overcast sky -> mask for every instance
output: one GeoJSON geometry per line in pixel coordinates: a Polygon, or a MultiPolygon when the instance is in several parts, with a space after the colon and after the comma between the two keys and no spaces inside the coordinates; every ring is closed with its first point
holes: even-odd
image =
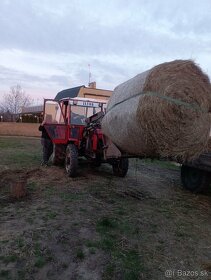
{"type": "Polygon", "coordinates": [[[9,92],[10,87],[19,83],[25,91],[38,102],[44,98],[53,98],[58,91],[71,87],[88,84],[88,64],[91,65],[92,80],[96,80],[98,88],[111,89],[135,75],[148,69],[159,63],[177,59],[194,59],[211,78],[211,0],[133,0],[31,0],[0,0],[0,94],[9,92]]]}

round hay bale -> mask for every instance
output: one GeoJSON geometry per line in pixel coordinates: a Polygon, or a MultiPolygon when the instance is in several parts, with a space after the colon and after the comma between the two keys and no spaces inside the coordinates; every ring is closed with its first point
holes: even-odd
{"type": "Polygon", "coordinates": [[[138,75],[115,88],[114,92],[109,101],[106,114],[102,123],[103,132],[123,151],[138,156],[153,157],[166,157],[182,161],[191,160],[207,149],[210,129],[210,120],[208,112],[211,110],[211,88],[209,79],[195,63],[189,60],[177,60],[170,62],[161,64],[156,66],[152,69],[138,75]]]}

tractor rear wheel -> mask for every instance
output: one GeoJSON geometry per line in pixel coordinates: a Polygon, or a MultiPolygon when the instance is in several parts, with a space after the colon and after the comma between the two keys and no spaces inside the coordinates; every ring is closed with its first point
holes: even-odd
{"type": "Polygon", "coordinates": [[[66,171],[69,177],[75,177],[77,173],[78,163],[78,152],[77,147],[73,144],[69,144],[66,149],[65,165],[66,171]]]}
{"type": "Polygon", "coordinates": [[[115,160],[112,164],[113,170],[113,174],[116,176],[121,177],[125,177],[128,171],[129,163],[129,162],[128,158],[122,158],[118,160],[115,160]]]}
{"type": "Polygon", "coordinates": [[[65,145],[59,144],[54,144],[53,157],[52,161],[54,165],[63,165],[65,160],[65,145]]]}
{"type": "Polygon", "coordinates": [[[195,193],[201,193],[207,190],[207,189],[209,185],[209,176],[208,172],[192,167],[184,165],[182,165],[181,170],[181,179],[183,187],[188,190],[195,193]]]}

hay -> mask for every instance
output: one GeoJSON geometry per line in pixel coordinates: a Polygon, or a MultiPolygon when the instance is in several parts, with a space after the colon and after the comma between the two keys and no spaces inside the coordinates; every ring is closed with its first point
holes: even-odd
{"type": "Polygon", "coordinates": [[[102,123],[103,132],[123,151],[134,155],[154,158],[155,157],[166,157],[175,159],[180,161],[191,160],[207,149],[210,129],[210,121],[208,112],[211,108],[211,88],[209,79],[195,63],[189,60],[177,60],[170,62],[161,64],[156,66],[150,70],[140,74],[120,85],[115,88],[114,92],[109,101],[106,114],[102,123]]]}

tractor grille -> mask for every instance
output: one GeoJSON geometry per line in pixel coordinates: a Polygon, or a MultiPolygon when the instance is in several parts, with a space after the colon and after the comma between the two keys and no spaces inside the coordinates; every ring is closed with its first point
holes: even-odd
{"type": "Polygon", "coordinates": [[[77,127],[73,127],[75,128],[71,128],[70,134],[70,138],[79,139],[79,128],[77,127]]]}

